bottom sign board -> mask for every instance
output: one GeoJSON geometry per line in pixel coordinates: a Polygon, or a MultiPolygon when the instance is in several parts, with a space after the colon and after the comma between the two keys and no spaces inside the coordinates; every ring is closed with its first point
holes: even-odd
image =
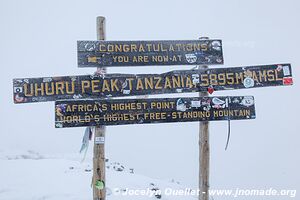
{"type": "Polygon", "coordinates": [[[64,100],[55,102],[55,124],[56,128],[104,125],[146,124],[153,123],[183,122],[198,121],[232,120],[253,119],[255,118],[254,96],[233,96],[231,97],[204,97],[182,98],[164,98],[142,99],[114,99],[92,100],[64,100]]]}

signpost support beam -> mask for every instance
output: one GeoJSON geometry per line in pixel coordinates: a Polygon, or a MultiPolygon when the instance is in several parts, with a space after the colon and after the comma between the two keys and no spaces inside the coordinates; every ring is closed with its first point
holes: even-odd
{"type": "MultiPolygon", "coordinates": [[[[209,121],[205,121],[203,122],[199,122],[199,189],[200,191],[199,196],[199,200],[209,200],[209,192],[208,194],[209,186],[209,169],[210,155],[209,134],[209,121]]],[[[200,92],[198,96],[203,97],[208,96],[208,92],[200,92]]],[[[200,66],[199,69],[206,69],[209,67],[205,66],[200,66]]]]}
{"type": "MultiPolygon", "coordinates": [[[[95,128],[94,141],[94,147],[93,168],[93,200],[105,200],[106,196],[105,187],[105,137],[105,126],[96,126],[95,128]],[[98,141],[103,141],[99,144],[98,141]]],[[[97,17],[97,40],[105,40],[105,18],[101,16],[97,17]]],[[[97,68],[97,72],[95,73],[101,73],[105,74],[106,72],[106,68],[97,68]]]]}

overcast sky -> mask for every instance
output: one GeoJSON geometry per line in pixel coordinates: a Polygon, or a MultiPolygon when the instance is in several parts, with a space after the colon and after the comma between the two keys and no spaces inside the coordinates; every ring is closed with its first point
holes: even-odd
{"type": "MultiPolygon", "coordinates": [[[[81,75],[93,73],[96,69],[78,69],[77,64],[76,40],[96,40],[96,16],[106,16],[106,32],[107,40],[172,40],[197,39],[201,36],[207,36],[213,39],[223,39],[224,66],[210,66],[214,67],[235,67],[261,64],[292,63],[295,86],[214,92],[214,95],[255,95],[257,120],[232,121],[232,133],[228,150],[224,151],[227,135],[227,122],[210,122],[211,171],[211,188],[257,188],[300,189],[299,175],[300,159],[299,155],[300,127],[299,119],[300,103],[299,86],[298,81],[300,77],[298,68],[300,64],[299,53],[300,39],[299,17],[300,3],[296,0],[263,0],[232,0],[220,1],[186,0],[182,1],[176,0],[125,0],[94,1],[64,0],[0,0],[0,21],[1,27],[0,38],[1,98],[0,103],[1,114],[0,151],[25,150],[34,150],[44,154],[61,154],[78,153],[84,128],[54,129],[54,102],[14,105],[12,99],[12,79],[17,78],[68,75],[81,75]]],[[[148,125],[134,125],[110,127],[107,130],[106,151],[107,157],[135,168],[137,172],[154,178],[167,179],[175,178],[187,186],[197,186],[198,180],[198,122],[148,125]]],[[[145,67],[108,68],[108,73],[158,73],[176,69],[189,69],[193,66],[151,66],[145,67]]],[[[196,93],[189,96],[197,96],[196,93]]]]}

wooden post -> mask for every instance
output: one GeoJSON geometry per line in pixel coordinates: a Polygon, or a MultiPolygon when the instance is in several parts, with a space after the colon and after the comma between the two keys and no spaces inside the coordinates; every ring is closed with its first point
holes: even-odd
{"type": "MultiPolygon", "coordinates": [[[[106,196],[106,192],[105,189],[106,185],[105,178],[105,126],[97,126],[96,128],[95,126],[94,143],[94,147],[93,168],[93,200],[105,200],[106,196]]],[[[97,40],[105,40],[105,18],[101,16],[97,18],[97,40]]],[[[105,74],[106,72],[106,68],[97,68],[97,72],[95,73],[100,73],[105,74]]]]}
{"type": "MultiPolygon", "coordinates": [[[[209,200],[209,169],[210,155],[209,134],[209,121],[202,121],[200,122],[199,123],[199,189],[200,191],[199,196],[199,200],[209,200]]],[[[208,92],[200,92],[198,96],[203,97],[208,96],[208,92]]],[[[199,69],[206,69],[209,67],[207,66],[199,66],[199,69]]],[[[210,39],[207,37],[201,37],[200,40],[203,39],[210,39]]]]}

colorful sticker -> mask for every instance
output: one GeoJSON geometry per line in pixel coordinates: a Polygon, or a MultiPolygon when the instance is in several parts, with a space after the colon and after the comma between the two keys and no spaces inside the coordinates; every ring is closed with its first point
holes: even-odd
{"type": "Polygon", "coordinates": [[[211,94],[215,91],[214,90],[213,86],[209,86],[207,90],[209,94],[211,94]]]}
{"type": "Polygon", "coordinates": [[[67,104],[58,104],[57,106],[56,104],[55,112],[56,110],[56,115],[59,116],[64,116],[63,112],[64,114],[66,111],[67,104]]]}
{"type": "Polygon", "coordinates": [[[293,81],[292,77],[286,77],[284,78],[283,79],[283,84],[286,85],[293,85],[293,81]]]}
{"type": "Polygon", "coordinates": [[[208,111],[211,109],[211,104],[210,106],[211,102],[211,99],[207,98],[209,99],[206,99],[201,101],[201,105],[203,108],[203,110],[208,111]]]}
{"type": "Polygon", "coordinates": [[[98,180],[97,180],[95,184],[95,187],[99,190],[105,189],[104,188],[105,186],[104,181],[98,180]]]}
{"type": "Polygon", "coordinates": [[[20,94],[16,94],[14,97],[15,102],[20,103],[25,101],[25,98],[20,96],[18,95],[20,94]]]}

